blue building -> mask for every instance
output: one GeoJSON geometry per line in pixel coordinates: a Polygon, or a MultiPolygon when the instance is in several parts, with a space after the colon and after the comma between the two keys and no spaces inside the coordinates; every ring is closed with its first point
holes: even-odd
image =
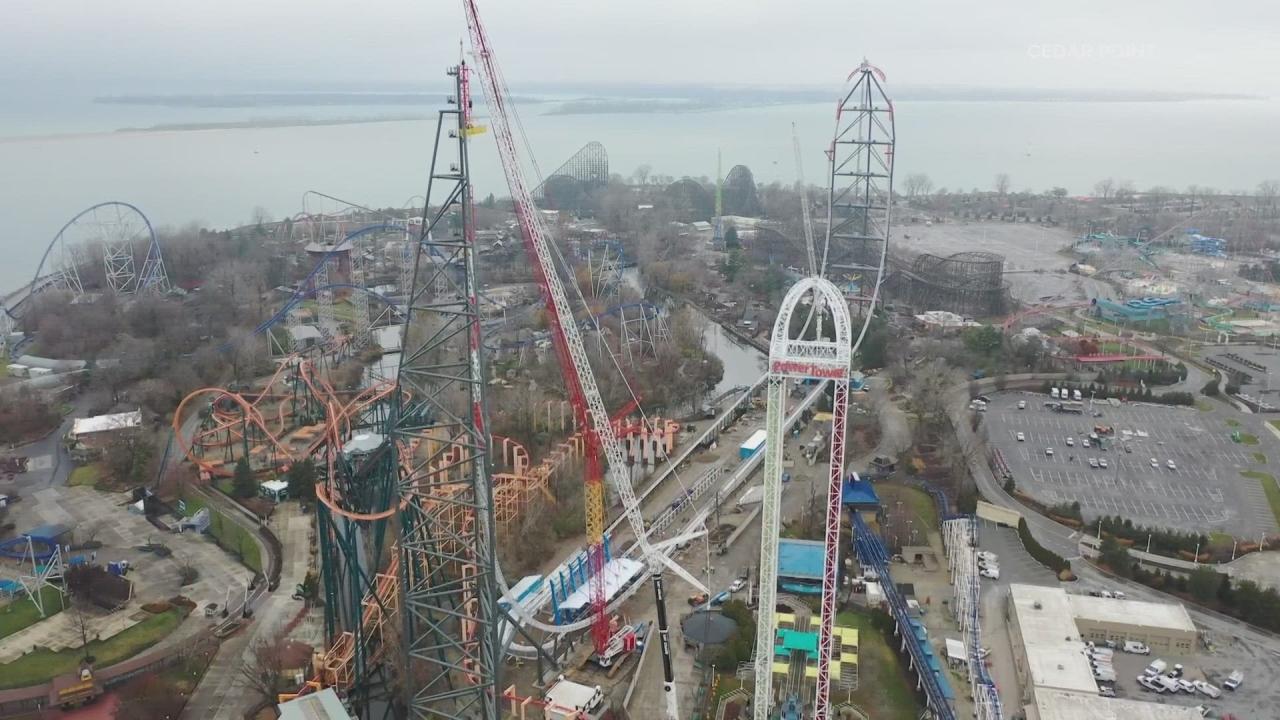
{"type": "Polygon", "coordinates": [[[1223,258],[1227,257],[1226,248],[1227,241],[1225,239],[1205,236],[1193,230],[1189,230],[1187,236],[1191,253],[1196,254],[1223,258]]]}
{"type": "Polygon", "coordinates": [[[821,541],[781,538],[778,547],[778,587],[785,592],[797,594],[821,595],[823,568],[825,560],[825,544],[821,541]]]}
{"type": "Polygon", "coordinates": [[[1147,322],[1155,320],[1167,319],[1174,311],[1175,307],[1181,304],[1180,300],[1173,298],[1147,297],[1128,300],[1120,303],[1104,299],[1095,299],[1094,304],[1094,312],[1101,319],[1113,322],[1147,322]]]}

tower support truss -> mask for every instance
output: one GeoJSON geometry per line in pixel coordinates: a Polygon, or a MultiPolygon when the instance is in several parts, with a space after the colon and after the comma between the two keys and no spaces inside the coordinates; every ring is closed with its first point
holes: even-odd
{"type": "Polygon", "coordinates": [[[859,304],[865,306],[877,295],[888,247],[893,161],[895,138],[892,102],[883,91],[884,73],[865,61],[848,78],[847,87],[837,107],[835,135],[828,151],[831,171],[828,200],[827,235],[820,266],[827,267],[828,258],[853,270],[876,274],[876,285],[870,288],[866,282],[860,283],[859,304]]]}
{"type": "Polygon", "coordinates": [[[403,599],[404,704],[412,718],[498,718],[499,674],[498,615],[489,436],[485,421],[484,380],[472,202],[467,149],[471,108],[468,69],[465,64],[449,70],[455,81],[455,103],[440,112],[422,230],[416,249],[415,276],[407,302],[408,322],[399,375],[401,390],[394,406],[394,431],[400,459],[402,493],[406,500],[401,516],[400,570],[403,599]]]}

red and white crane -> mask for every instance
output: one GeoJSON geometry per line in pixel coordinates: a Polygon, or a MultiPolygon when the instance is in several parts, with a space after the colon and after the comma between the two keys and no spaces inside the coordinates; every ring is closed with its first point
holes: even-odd
{"type": "Polygon", "coordinates": [[[591,631],[597,650],[603,650],[609,639],[605,606],[607,601],[603,584],[603,556],[604,492],[602,482],[601,451],[607,464],[609,482],[622,503],[625,516],[633,530],[640,553],[647,559],[658,608],[658,624],[664,662],[664,686],[668,719],[678,718],[668,639],[662,571],[663,564],[701,590],[706,590],[700,581],[648,543],[639,502],[631,486],[624,449],[617,438],[594,377],[580,331],[575,323],[569,299],[556,268],[549,229],[534,204],[523,172],[511,124],[514,113],[509,93],[474,0],[463,0],[472,48],[490,114],[490,121],[526,249],[543,295],[553,342],[571,402],[586,439],[585,499],[591,571],[591,598],[595,619],[591,631]]]}

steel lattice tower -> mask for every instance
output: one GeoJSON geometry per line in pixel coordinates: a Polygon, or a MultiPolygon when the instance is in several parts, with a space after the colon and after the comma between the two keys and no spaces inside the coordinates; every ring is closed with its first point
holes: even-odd
{"type": "Polygon", "coordinates": [[[873,303],[877,293],[888,247],[895,134],[892,102],[882,89],[885,77],[882,71],[865,61],[849,76],[846,90],[837,107],[835,136],[828,151],[831,171],[828,201],[828,236],[820,267],[827,267],[828,253],[832,253],[840,268],[863,273],[857,298],[860,308],[873,303]],[[866,277],[874,272],[876,286],[869,289],[866,277]]]}
{"type": "Polygon", "coordinates": [[[400,514],[400,579],[402,590],[403,700],[412,718],[496,718],[499,681],[498,613],[488,430],[486,424],[480,318],[467,138],[472,129],[468,69],[465,64],[449,69],[457,87],[453,105],[440,112],[422,230],[417,247],[413,288],[407,300],[408,318],[399,377],[401,389],[393,404],[393,431],[399,459],[401,496],[407,500],[400,514]]]}

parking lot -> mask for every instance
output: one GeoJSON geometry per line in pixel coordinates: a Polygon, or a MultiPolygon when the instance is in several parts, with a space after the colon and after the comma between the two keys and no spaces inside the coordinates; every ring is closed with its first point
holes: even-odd
{"type": "Polygon", "coordinates": [[[1000,449],[1019,489],[1048,504],[1079,502],[1086,520],[1103,515],[1120,515],[1136,523],[1176,529],[1229,532],[1239,537],[1252,537],[1278,529],[1258,481],[1240,476],[1240,471],[1258,467],[1253,454],[1260,448],[1233,443],[1229,430],[1216,415],[1193,409],[1134,403],[1114,407],[1106,403],[1084,401],[1085,414],[1060,413],[1045,407],[1050,398],[1040,393],[996,393],[984,414],[989,446],[1000,449]],[[1101,448],[1081,446],[1096,424],[1115,428],[1101,448]],[[1108,465],[1091,468],[1090,459],[1108,465]],[[1019,400],[1027,401],[1025,410],[1016,408],[1019,400]]]}
{"type": "Polygon", "coordinates": [[[1252,659],[1235,652],[1181,656],[1168,654],[1140,655],[1128,654],[1118,649],[1113,653],[1112,662],[1117,679],[1113,685],[1117,697],[1143,701],[1186,706],[1204,706],[1211,709],[1211,718],[1231,714],[1238,718],[1254,718],[1273,717],[1274,692],[1269,685],[1269,673],[1252,659]],[[1157,659],[1164,660],[1171,671],[1177,663],[1183,665],[1183,678],[1189,681],[1203,680],[1221,690],[1221,696],[1215,699],[1201,693],[1169,692],[1158,693],[1139,685],[1137,678],[1151,662],[1157,659]],[[1244,673],[1244,683],[1235,692],[1224,688],[1223,683],[1231,672],[1238,669],[1244,673]]]}
{"type": "Polygon", "coordinates": [[[1265,346],[1231,345],[1229,346],[1211,346],[1203,348],[1203,357],[1213,359],[1229,368],[1250,375],[1250,381],[1241,385],[1242,392],[1265,401],[1273,405],[1280,405],[1280,349],[1265,346]],[[1231,353],[1265,367],[1265,372],[1229,357],[1231,353]]]}

